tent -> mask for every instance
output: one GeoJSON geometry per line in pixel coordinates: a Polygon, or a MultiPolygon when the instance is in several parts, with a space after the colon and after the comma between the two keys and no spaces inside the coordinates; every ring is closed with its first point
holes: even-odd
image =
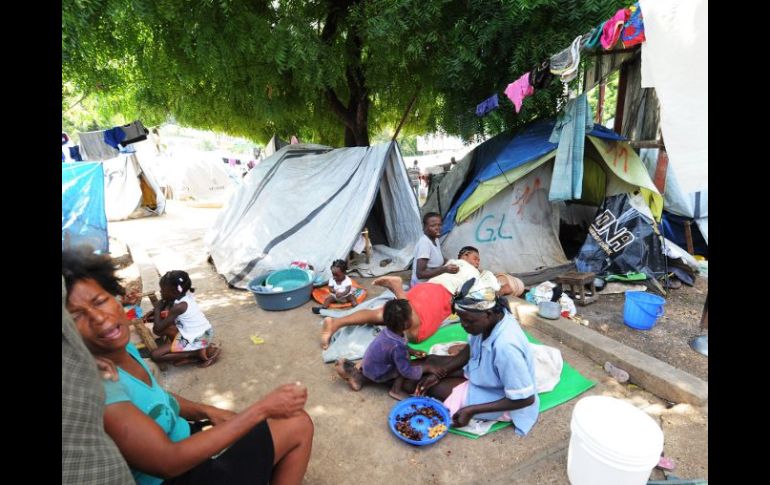
{"type": "MultiPolygon", "coordinates": [[[[666,173],[664,196],[664,210],[662,220],[662,225],[664,236],[683,248],[687,247],[683,224],[687,221],[692,222],[691,227],[695,252],[702,255],[708,255],[708,187],[695,192],[685,193],[675,172],[669,169],[666,173]]],[[[646,166],[651,177],[654,176],[657,164],[659,149],[640,149],[640,157],[646,166]]]]}
{"type": "Polygon", "coordinates": [[[433,187],[421,212],[438,211],[444,218],[442,250],[446,257],[454,257],[462,246],[473,245],[480,249],[483,267],[496,272],[523,273],[567,264],[587,238],[589,228],[606,198],[613,195],[637,192],[648,210],[648,225],[660,218],[663,201],[639,158],[627,142],[614,132],[598,125],[586,134],[582,197],[579,201],[551,202],[548,197],[558,144],[548,141],[555,124],[555,120],[542,120],[531,123],[514,133],[504,133],[484,142],[458,162],[454,170],[448,172],[437,187],[433,187]],[[565,228],[576,228],[579,233],[571,238],[565,228]],[[574,244],[569,255],[564,252],[569,242],[574,244]]]}
{"type": "Polygon", "coordinates": [[[107,218],[105,213],[104,196],[104,178],[102,164],[97,162],[68,162],[62,164],[62,249],[67,249],[81,245],[88,245],[105,254],[108,250],[107,218]]]}
{"type": "Polygon", "coordinates": [[[165,209],[165,199],[160,187],[148,167],[140,162],[135,153],[125,153],[117,157],[103,162],[105,187],[105,208],[108,220],[114,221],[153,215],[161,215],[165,209]]]}
{"type": "Polygon", "coordinates": [[[235,189],[241,182],[240,178],[229,173],[226,166],[220,159],[193,157],[188,159],[172,160],[163,160],[163,169],[166,175],[167,182],[171,187],[176,200],[190,200],[198,203],[213,204],[219,206],[223,205],[229,198],[235,189]]]}
{"type": "Polygon", "coordinates": [[[251,171],[218,218],[205,240],[216,268],[233,287],[245,288],[252,279],[273,270],[288,267],[292,261],[305,260],[326,278],[330,277],[330,265],[336,259],[345,259],[359,240],[362,229],[367,228],[375,252],[369,264],[361,263],[352,268],[367,277],[407,269],[411,263],[414,247],[422,232],[417,200],[410,186],[404,162],[397,144],[388,143],[374,146],[333,149],[326,146],[306,144],[288,145],[264,160],[251,171]]]}
{"type": "Polygon", "coordinates": [[[283,140],[275,134],[268,142],[262,152],[264,157],[268,158],[274,154],[279,150],[284,147],[290,144],[290,143],[283,140]]]}

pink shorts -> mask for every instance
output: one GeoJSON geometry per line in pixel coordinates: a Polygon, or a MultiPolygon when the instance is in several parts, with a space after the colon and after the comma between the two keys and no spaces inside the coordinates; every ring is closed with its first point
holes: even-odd
{"type": "MultiPolygon", "coordinates": [[[[444,405],[448,408],[450,417],[454,416],[454,414],[462,408],[466,406],[469,385],[469,381],[467,380],[462,383],[454,387],[451,394],[443,401],[444,405]]],[[[511,421],[510,414],[506,411],[496,421],[511,421]]]]}

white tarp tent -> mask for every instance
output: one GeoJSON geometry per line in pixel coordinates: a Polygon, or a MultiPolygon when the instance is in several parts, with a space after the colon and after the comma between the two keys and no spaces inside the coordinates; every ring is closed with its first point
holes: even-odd
{"type": "Polygon", "coordinates": [[[388,143],[375,146],[332,149],[326,146],[303,144],[286,146],[257,165],[247,176],[206,237],[206,243],[218,272],[233,286],[245,288],[252,279],[273,270],[285,268],[294,260],[306,260],[326,277],[330,276],[330,266],[333,260],[345,258],[358,240],[363,229],[368,228],[375,253],[369,265],[352,268],[367,276],[380,275],[408,268],[412,259],[414,246],[422,233],[418,206],[397,143],[388,143]]]}
{"type": "Polygon", "coordinates": [[[165,209],[165,199],[158,184],[149,169],[140,162],[134,153],[129,153],[102,162],[104,171],[105,183],[105,212],[109,221],[115,221],[153,215],[161,215],[165,209]]]}
{"type": "Polygon", "coordinates": [[[166,170],[166,177],[173,190],[175,200],[193,200],[198,202],[215,203],[222,204],[226,202],[240,183],[237,177],[233,177],[229,174],[225,165],[221,160],[194,158],[189,159],[178,159],[168,162],[166,170]]]}
{"type": "Polygon", "coordinates": [[[559,239],[560,204],[549,202],[548,195],[553,167],[553,163],[546,163],[512,183],[510,187],[494,196],[472,215],[454,227],[442,242],[442,252],[448,257],[455,257],[463,246],[472,245],[483,249],[482,262],[484,268],[513,273],[527,272],[539,267],[552,267],[569,263],[559,239]]]}

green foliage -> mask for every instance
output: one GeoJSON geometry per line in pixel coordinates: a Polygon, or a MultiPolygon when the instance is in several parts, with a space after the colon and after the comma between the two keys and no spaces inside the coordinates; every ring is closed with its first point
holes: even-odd
{"type": "Polygon", "coordinates": [[[493,134],[555,112],[555,101],[561,91],[559,83],[532,96],[518,115],[503,94],[500,110],[480,120],[473,115],[476,104],[496,92],[543,60],[568,46],[573,38],[599,24],[625,3],[615,0],[348,0],[259,2],[240,0],[64,0],[62,6],[62,76],[71,93],[86,93],[93,123],[99,123],[116,115],[126,120],[138,117],[151,126],[172,117],[180,124],[246,137],[263,144],[274,134],[287,138],[294,134],[304,141],[343,145],[343,118],[355,119],[355,111],[344,115],[328,99],[332,92],[344,109],[355,110],[354,96],[362,93],[370,104],[360,123],[372,134],[396,126],[416,93],[416,103],[402,131],[402,137],[439,129],[468,139],[477,134],[493,134]]]}

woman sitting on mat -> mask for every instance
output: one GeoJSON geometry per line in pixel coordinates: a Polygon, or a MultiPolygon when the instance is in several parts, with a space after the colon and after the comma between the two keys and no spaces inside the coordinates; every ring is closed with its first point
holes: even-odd
{"type": "Polygon", "coordinates": [[[109,360],[117,366],[118,381],[105,381],[106,406],[104,410],[104,427],[130,466],[135,480],[140,485],[192,483],[265,484],[300,484],[309,461],[313,436],[313,423],[303,410],[307,397],[307,389],[298,383],[281,386],[239,413],[187,400],[160,387],[134,346],[130,343],[129,321],[115,296],[124,293],[110,256],[94,255],[90,248],[62,252],[62,269],[67,289],[67,307],[86,346],[94,356],[109,360]],[[193,434],[189,421],[206,421],[214,427],[193,434]]]}

